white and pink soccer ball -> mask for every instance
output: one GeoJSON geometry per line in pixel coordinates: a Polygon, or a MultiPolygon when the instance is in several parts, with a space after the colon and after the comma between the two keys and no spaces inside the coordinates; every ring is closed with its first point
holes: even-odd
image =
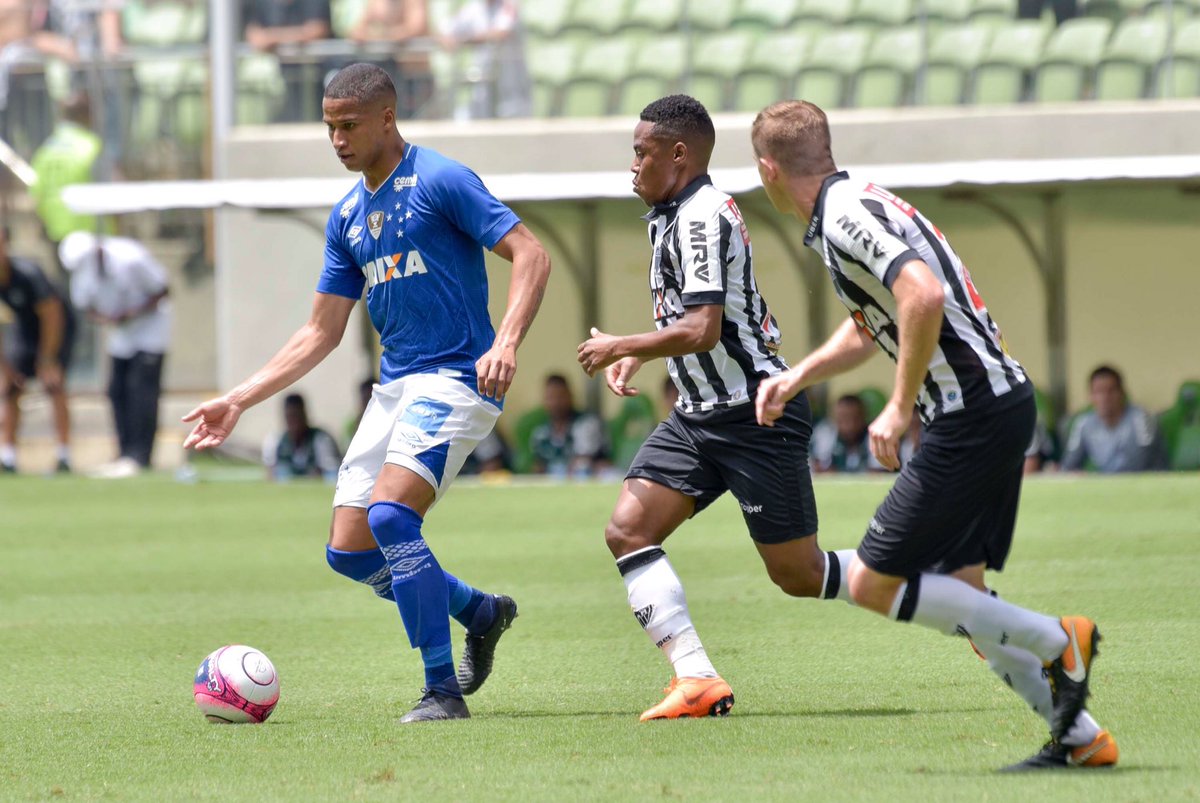
{"type": "Polygon", "coordinates": [[[261,652],[246,645],[229,645],[220,648],[206,657],[197,670],[194,685],[194,696],[196,704],[209,721],[219,723],[261,723],[269,717],[279,700],[279,680],[273,663],[261,652]]]}

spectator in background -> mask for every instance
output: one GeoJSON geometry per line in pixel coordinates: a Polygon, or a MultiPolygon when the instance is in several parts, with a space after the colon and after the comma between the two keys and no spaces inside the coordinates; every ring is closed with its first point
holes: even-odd
{"type": "Polygon", "coordinates": [[[550,419],[533,430],[530,436],[530,450],[534,458],[534,473],[563,477],[593,477],[609,466],[605,427],[598,416],[588,413],[582,413],[575,409],[571,390],[565,376],[551,373],[545,380],[543,405],[550,419]]]}
{"type": "Polygon", "coordinates": [[[53,247],[60,269],[64,267],[59,255],[59,244],[73,231],[97,231],[97,221],[93,216],[74,213],[62,201],[63,188],[72,184],[94,181],[94,169],[102,151],[101,138],[91,130],[92,121],[90,100],[85,92],[76,92],[63,102],[60,111],[60,120],[50,138],[39,147],[33,156],[31,164],[38,177],[30,190],[46,238],[53,247]]]}
{"type": "MultiPolygon", "coordinates": [[[[331,17],[329,0],[244,0],[243,10],[244,36],[247,43],[256,50],[263,52],[274,52],[282,45],[300,45],[329,38],[331,34],[331,17]]],[[[324,88],[319,81],[307,81],[305,65],[284,62],[281,67],[287,90],[286,100],[280,116],[282,122],[307,121],[318,115],[313,110],[319,110],[324,88]]],[[[318,67],[316,74],[323,74],[325,70],[318,67]]]]}
{"type": "Polygon", "coordinates": [[[158,426],[158,413],[164,358],[169,341],[171,320],[166,271],[144,246],[131,238],[100,237],[88,232],[73,232],[64,239],[60,248],[60,261],[71,273],[71,301],[97,323],[110,327],[107,348],[110,359],[109,395],[117,438],[118,458],[98,471],[97,476],[116,479],[133,476],[151,466],[153,448],[158,426]]]}
{"type": "Polygon", "coordinates": [[[428,36],[430,32],[427,0],[367,0],[363,13],[349,33],[350,38],[357,43],[376,42],[389,42],[400,46],[394,56],[394,70],[388,69],[395,74],[398,93],[398,114],[402,117],[414,117],[433,95],[433,80],[428,51],[411,46],[414,41],[428,36]]]}
{"type": "Polygon", "coordinates": [[[1166,464],[1162,443],[1155,420],[1144,410],[1128,403],[1120,372],[1109,366],[1103,365],[1093,371],[1089,380],[1090,399],[1093,409],[1078,416],[1071,426],[1061,468],[1066,471],[1075,471],[1089,467],[1099,472],[1110,473],[1164,469],[1166,464]]]}
{"type": "Polygon", "coordinates": [[[478,443],[465,462],[460,473],[468,475],[479,474],[487,475],[492,474],[511,472],[511,458],[508,445],[497,429],[493,429],[483,440],[478,443]]]}
{"type": "Polygon", "coordinates": [[[1076,16],[1078,12],[1078,0],[1018,0],[1018,18],[1040,20],[1046,7],[1052,8],[1056,23],[1060,25],[1065,21],[1076,16]]]}
{"type": "Polygon", "coordinates": [[[531,82],[526,63],[524,33],[516,0],[473,0],[461,8],[451,21],[442,40],[443,46],[451,50],[464,45],[473,47],[472,79],[473,83],[469,107],[455,110],[455,118],[506,118],[527,117],[532,115],[531,82]]]}
{"type": "MultiPolygon", "coordinates": [[[[0,0],[0,137],[12,141],[10,126],[17,121],[9,119],[8,106],[10,91],[10,73],[12,65],[35,53],[73,63],[77,61],[79,55],[70,39],[49,29],[49,0],[0,0]]],[[[36,132],[34,142],[44,136],[44,132],[36,132]]]]}
{"type": "Polygon", "coordinates": [[[1048,428],[1039,410],[1032,438],[1025,455],[1024,471],[1026,475],[1048,469],[1052,467],[1055,454],[1055,443],[1048,428]]]}
{"type": "Polygon", "coordinates": [[[325,431],[309,424],[304,397],[294,392],[284,398],[285,431],[277,437],[269,437],[264,444],[263,461],[267,468],[269,477],[281,483],[296,478],[321,478],[332,484],[336,479],[341,460],[341,454],[334,438],[325,431]]]}
{"type": "Polygon", "coordinates": [[[8,253],[9,232],[6,227],[0,227],[0,301],[11,309],[15,317],[15,339],[6,351],[0,342],[0,389],[3,393],[5,412],[0,438],[0,471],[13,474],[17,467],[16,438],[20,420],[20,398],[29,379],[35,376],[51,399],[58,445],[56,470],[61,473],[70,472],[70,418],[65,386],[65,376],[74,340],[75,319],[62,293],[32,260],[10,257],[8,253]]]}
{"type": "Polygon", "coordinates": [[[868,423],[865,406],[861,398],[851,393],[840,397],[837,401],[832,415],[814,426],[810,452],[810,461],[814,472],[863,472],[869,470],[882,470],[882,466],[871,456],[869,445],[868,423]]]}

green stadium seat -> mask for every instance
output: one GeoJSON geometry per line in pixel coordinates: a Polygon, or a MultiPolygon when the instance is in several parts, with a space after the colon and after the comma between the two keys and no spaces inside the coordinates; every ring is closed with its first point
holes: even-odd
{"type": "Polygon", "coordinates": [[[966,21],[970,17],[973,6],[973,0],[924,0],[923,6],[925,15],[931,23],[940,24],[955,24],[966,21]]]}
{"type": "Polygon", "coordinates": [[[972,95],[973,102],[977,104],[998,104],[1017,103],[1024,98],[1027,75],[1037,64],[1049,33],[1047,28],[1037,21],[1016,21],[997,27],[983,59],[976,71],[972,95]]]}
{"type": "Polygon", "coordinates": [[[1142,18],[1134,17],[1121,24],[1108,46],[1097,70],[1096,87],[1096,98],[1102,100],[1126,100],[1151,96],[1156,67],[1165,56],[1168,37],[1168,25],[1164,19],[1150,17],[1142,18]]]}
{"type": "Polygon", "coordinates": [[[525,413],[518,418],[513,430],[513,468],[515,473],[527,474],[532,472],[534,464],[534,457],[530,448],[531,437],[534,430],[549,421],[549,413],[541,406],[525,413]]]}
{"type": "MultiPolygon", "coordinates": [[[[574,3],[573,9],[565,21],[563,30],[584,30],[595,35],[608,35],[614,33],[624,24],[629,0],[606,0],[602,2],[583,1],[574,3]]],[[[522,5],[522,19],[524,20],[527,13],[522,5]]]]}
{"type": "Polygon", "coordinates": [[[641,445],[659,423],[659,417],[652,401],[646,396],[625,397],[618,413],[609,423],[608,427],[612,461],[617,468],[623,471],[628,469],[641,445]]]}
{"type": "Polygon", "coordinates": [[[924,86],[920,88],[919,102],[925,105],[956,105],[964,102],[967,97],[971,78],[983,60],[992,35],[992,29],[986,26],[962,25],[944,29],[933,35],[924,76],[924,86]]]}
{"type": "Polygon", "coordinates": [[[236,70],[237,89],[236,110],[236,122],[242,125],[263,125],[274,121],[284,102],[286,87],[278,59],[272,54],[250,54],[239,58],[236,70]]]}
{"type": "Polygon", "coordinates": [[[1200,17],[1190,21],[1177,29],[1170,63],[1164,66],[1160,72],[1160,94],[1167,97],[1186,98],[1200,97],[1200,17]]]}
{"type": "Polygon", "coordinates": [[[1174,404],[1159,416],[1158,423],[1168,455],[1172,456],[1172,464],[1184,429],[1191,427],[1200,427],[1200,381],[1192,380],[1181,384],[1174,404]]]}
{"type": "Polygon", "coordinates": [[[686,92],[701,102],[712,113],[729,109],[733,81],[742,70],[754,40],[753,35],[747,32],[735,30],[730,32],[693,37],[690,77],[686,87],[686,92]]]}
{"type": "Polygon", "coordinates": [[[594,117],[608,115],[615,106],[615,92],[630,70],[635,44],[630,37],[616,37],[598,40],[581,51],[575,69],[563,88],[562,115],[570,117],[594,117]]]}
{"type": "Polygon", "coordinates": [[[1034,84],[1034,99],[1040,102],[1054,102],[1082,100],[1088,95],[1096,68],[1112,30],[1112,22],[1099,18],[1077,18],[1065,22],[1056,29],[1047,43],[1040,62],[1034,84]]]}
{"type": "Polygon", "coordinates": [[[859,0],[854,6],[852,14],[848,22],[855,25],[864,25],[872,27],[893,27],[901,25],[914,18],[914,0],[859,0]]]}
{"type": "Polygon", "coordinates": [[[681,26],[684,0],[631,0],[626,15],[625,26],[643,31],[654,32],[674,31],[681,26]]]}
{"type": "Polygon", "coordinates": [[[812,37],[800,29],[777,31],[762,36],[751,49],[741,74],[735,79],[733,105],[735,111],[756,112],[777,101],[790,97],[794,79],[807,60],[812,37]]]}
{"type": "Polygon", "coordinates": [[[688,64],[689,39],[680,34],[668,34],[648,39],[637,48],[632,65],[619,91],[616,113],[624,115],[638,115],[651,101],[679,90],[688,64]]]}
{"type": "Polygon", "coordinates": [[[971,21],[975,24],[982,24],[1001,25],[1017,20],[1017,0],[973,0],[970,15],[971,21]]]}
{"type": "Polygon", "coordinates": [[[859,29],[835,29],[816,38],[807,60],[795,82],[792,97],[809,101],[823,108],[833,108],[843,105],[849,97],[849,86],[853,77],[861,69],[871,38],[870,33],[859,29]]]}
{"type": "Polygon", "coordinates": [[[894,107],[904,105],[908,100],[911,93],[913,77],[921,61],[922,37],[920,29],[916,26],[881,31],[875,38],[855,79],[851,105],[857,107],[894,107]]]}
{"type": "Polygon", "coordinates": [[[535,115],[540,117],[555,116],[561,113],[561,96],[562,88],[572,75],[578,55],[578,45],[573,41],[531,41],[527,49],[527,61],[533,87],[533,102],[535,115]]]}
{"type": "Polygon", "coordinates": [[[839,26],[845,24],[850,18],[853,12],[853,3],[846,0],[802,0],[797,18],[802,23],[806,22],[829,26],[839,26]]]}
{"type": "Polygon", "coordinates": [[[165,0],[154,2],[147,0],[130,0],[121,8],[121,19],[122,37],[128,44],[159,47],[183,44],[198,44],[206,41],[208,4],[165,0]]]}
{"type": "Polygon", "coordinates": [[[1079,5],[1082,16],[1105,18],[1117,23],[1128,15],[1121,7],[1121,0],[1087,0],[1079,5]]]}
{"type": "Polygon", "coordinates": [[[366,8],[368,0],[332,0],[330,5],[331,19],[331,30],[334,37],[340,39],[346,39],[354,26],[362,16],[366,8]]]}
{"type": "Polygon", "coordinates": [[[1184,427],[1181,431],[1174,447],[1169,454],[1169,465],[1172,470],[1191,471],[1200,469],[1200,424],[1193,424],[1184,427]]]}
{"type": "Polygon", "coordinates": [[[576,0],[522,0],[520,7],[520,19],[525,29],[535,36],[547,39],[556,36],[565,26],[576,0]]]}
{"type": "Polygon", "coordinates": [[[871,422],[881,413],[887,402],[888,396],[880,389],[876,387],[867,387],[858,391],[856,395],[860,398],[863,403],[865,409],[867,421],[871,422]]]}
{"type": "Polygon", "coordinates": [[[766,32],[784,30],[794,22],[800,13],[801,0],[742,0],[733,23],[735,27],[743,27],[766,32]]]}
{"type": "Polygon", "coordinates": [[[737,12],[737,3],[730,0],[689,0],[686,7],[688,28],[696,31],[719,32],[729,31],[737,12]]]}

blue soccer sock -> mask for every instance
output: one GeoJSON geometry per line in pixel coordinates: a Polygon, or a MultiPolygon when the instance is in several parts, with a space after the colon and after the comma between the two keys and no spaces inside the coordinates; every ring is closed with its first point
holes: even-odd
{"type": "Polygon", "coordinates": [[[380,598],[394,601],[390,568],[382,553],[378,548],[362,551],[346,551],[327,546],[327,562],[335,572],[371,587],[380,598]]]}
{"type": "Polygon", "coordinates": [[[368,507],[368,522],[391,571],[393,593],[412,646],[420,649],[425,670],[425,688],[461,697],[453,665],[448,614],[449,596],[445,575],[421,535],[422,517],[407,505],[391,502],[377,502],[368,507]]]}
{"type": "Polygon", "coordinates": [[[451,616],[466,628],[469,635],[481,635],[489,629],[495,620],[496,608],[493,597],[474,588],[447,572],[445,576],[449,594],[449,611],[451,616]]]}

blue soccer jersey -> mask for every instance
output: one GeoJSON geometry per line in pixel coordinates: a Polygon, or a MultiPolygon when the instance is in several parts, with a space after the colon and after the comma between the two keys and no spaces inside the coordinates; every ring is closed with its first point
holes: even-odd
{"type": "Polygon", "coordinates": [[[472,170],[431,150],[406,143],[402,161],[375,193],[369,193],[361,180],[332,211],[327,224],[324,266],[316,291],[358,300],[366,284],[369,317],[380,335],[382,347],[380,378],[384,384],[413,373],[455,374],[474,386],[476,361],[490,348],[495,338],[488,308],[488,285],[482,248],[492,249],[520,220],[512,211],[492,195],[472,170]]]}

